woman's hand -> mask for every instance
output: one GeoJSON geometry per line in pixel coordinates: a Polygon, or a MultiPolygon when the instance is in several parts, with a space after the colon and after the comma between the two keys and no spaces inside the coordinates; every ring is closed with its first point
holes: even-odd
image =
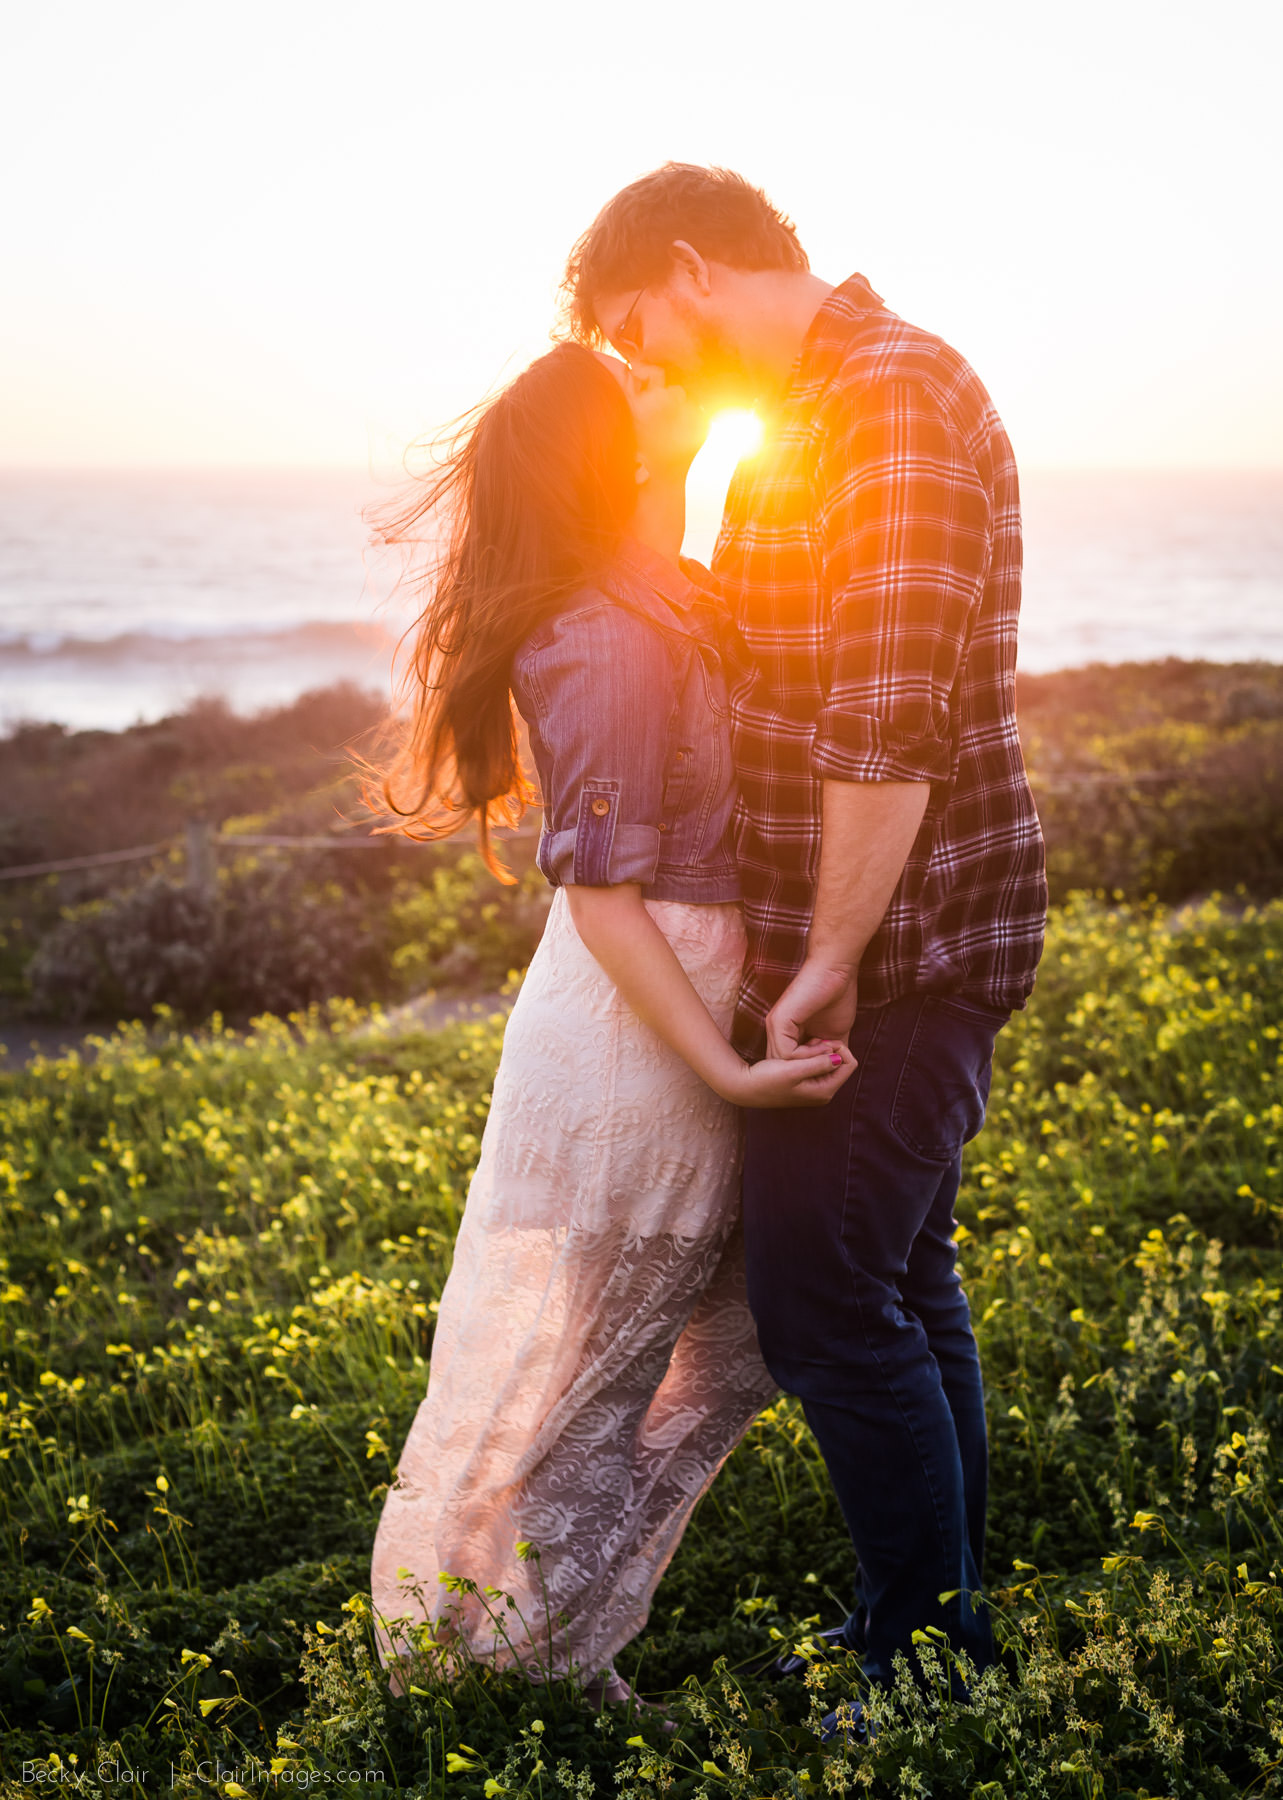
{"type": "Polygon", "coordinates": [[[718,1094],[735,1104],[754,1107],[818,1106],[827,1103],[856,1066],[845,1043],[809,1038],[788,1055],[748,1066],[733,1049],[691,983],[678,958],[643,903],[639,883],[595,887],[569,883],[565,889],[576,932],[636,1014],[718,1094]]]}
{"type": "Polygon", "coordinates": [[[759,1108],[816,1107],[827,1104],[854,1071],[856,1063],[847,1045],[839,1041],[813,1040],[798,1048],[789,1059],[769,1057],[752,1065],[743,1064],[742,1069],[722,1091],[724,1097],[741,1106],[759,1108]]]}

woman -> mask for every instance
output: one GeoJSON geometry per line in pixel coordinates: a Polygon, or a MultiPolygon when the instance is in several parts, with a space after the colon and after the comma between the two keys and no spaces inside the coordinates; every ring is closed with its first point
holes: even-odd
{"type": "Polygon", "coordinates": [[[492,868],[491,823],[515,821],[528,792],[520,766],[514,705],[526,721],[544,809],[538,863],[555,890],[547,927],[508,1023],[487,1126],[439,1310],[428,1390],[410,1429],[376,1534],[372,1572],[380,1655],[402,1692],[417,1652],[447,1668],[470,1656],[541,1679],[578,1670],[589,1695],[615,1703],[632,1697],[611,1659],[645,1624],[653,1592],[702,1491],[776,1388],[761,1362],[745,1297],[738,1232],[739,1106],[823,1105],[853,1068],[846,1046],[808,1044],[796,1059],[745,1064],[726,1041],[745,947],[729,831],[733,801],[726,693],[712,611],[678,568],[686,474],[705,427],[685,394],[603,355],[567,343],[539,359],[478,414],[444,469],[384,535],[402,541],[443,504],[452,512],[452,539],[430,578],[414,651],[412,725],[382,792],[411,831],[449,830],[475,814],[492,868]]]}

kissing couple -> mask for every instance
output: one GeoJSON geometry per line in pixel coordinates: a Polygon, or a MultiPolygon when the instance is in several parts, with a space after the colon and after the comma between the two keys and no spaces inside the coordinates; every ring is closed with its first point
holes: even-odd
{"type": "Polygon", "coordinates": [[[1032,992],[1047,913],[1043,842],[1016,732],[1015,675],[1021,566],[1019,491],[1011,445],[981,380],[949,344],[895,315],[859,273],[835,285],[813,272],[793,226],[761,191],[730,171],[671,162],[611,198],[569,255],[565,338],[475,411],[447,460],[384,515],[383,541],[419,542],[423,523],[438,521],[444,546],[423,569],[407,721],[378,793],[400,828],[431,835],[473,819],[496,874],[491,827],[514,823],[534,790],[522,764],[518,719],[524,720],[543,813],[537,863],[554,890],[547,926],[508,1021],[490,1111],[437,1318],[429,1379],[385,1499],[371,1561],[379,1654],[397,1693],[420,1671],[479,1660],[541,1680],[573,1672],[595,1704],[636,1701],[612,1660],[636,1635],[695,1506],[757,1414],[782,1391],[797,1397],[825,1460],[855,1550],[851,1614],[824,1635],[882,1685],[917,1631],[935,1627],[980,1671],[995,1655],[982,1589],[988,1448],[981,1369],[952,1241],[963,1145],[982,1127],[996,1035],[1032,992]],[[715,409],[755,407],[765,442],[734,475],[710,571],[682,557],[686,475],[715,409]]]}

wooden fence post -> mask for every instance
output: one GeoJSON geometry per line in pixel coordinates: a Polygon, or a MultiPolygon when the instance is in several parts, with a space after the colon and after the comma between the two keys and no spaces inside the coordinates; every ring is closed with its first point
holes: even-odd
{"type": "Polygon", "coordinates": [[[209,823],[201,821],[188,821],[186,827],[185,885],[187,889],[212,904],[217,893],[217,858],[213,830],[209,823]]]}

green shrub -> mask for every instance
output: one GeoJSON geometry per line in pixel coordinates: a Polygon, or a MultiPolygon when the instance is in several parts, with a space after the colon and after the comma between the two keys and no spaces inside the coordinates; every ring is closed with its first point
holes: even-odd
{"type": "Polygon", "coordinates": [[[73,1020],[147,1016],[159,1005],[192,1020],[217,1010],[239,1020],[261,1011],[289,1012],[339,993],[360,997],[375,993],[383,967],[382,944],[360,900],[334,883],[318,884],[298,865],[276,861],[223,871],[216,899],[209,900],[161,874],[139,886],[71,909],[38,946],[30,968],[32,1008],[52,1018],[73,1020]]]}
{"type": "Polygon", "coordinates": [[[48,1017],[70,1021],[147,1016],[159,1005],[193,1021],[216,1011],[238,1021],[260,1012],[288,1013],[332,997],[395,997],[427,987],[495,989],[534,955],[551,894],[539,871],[529,868],[512,887],[497,882],[474,851],[437,862],[426,881],[341,885],[332,869],[344,853],[274,856],[259,862],[244,858],[220,871],[217,895],[211,902],[166,874],[68,909],[41,941],[30,964],[31,1008],[48,1017]]]}
{"type": "Polygon", "coordinates": [[[1283,891],[1283,668],[1268,664],[1220,665],[1168,661],[1097,667],[1020,678],[1019,694],[1021,736],[1047,844],[1048,874],[1054,900],[1076,889],[1105,889],[1137,900],[1151,894],[1170,903],[1241,886],[1260,899],[1283,891]]]}
{"type": "Polygon", "coordinates": [[[551,899],[551,889],[537,868],[528,868],[513,886],[500,885],[488,871],[478,853],[466,851],[455,864],[438,867],[426,883],[399,890],[390,907],[388,920],[392,970],[401,988],[411,991],[426,987],[469,985],[498,988],[512,971],[526,968],[540,939],[551,899]]]}

